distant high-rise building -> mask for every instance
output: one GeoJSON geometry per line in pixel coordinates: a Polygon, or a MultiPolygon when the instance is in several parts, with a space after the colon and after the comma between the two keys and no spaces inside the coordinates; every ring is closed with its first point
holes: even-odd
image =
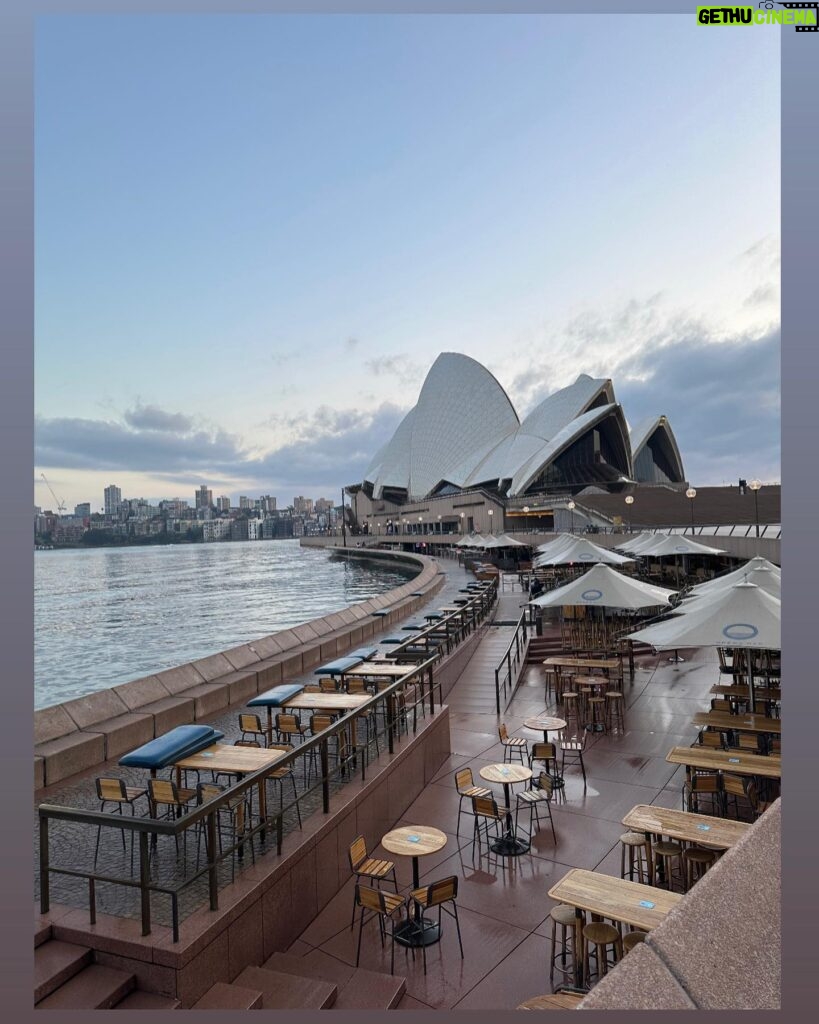
{"type": "Polygon", "coordinates": [[[239,496],[239,506],[240,510],[250,509],[253,507],[253,503],[252,499],[247,496],[239,496]]]}
{"type": "Polygon", "coordinates": [[[116,515],[122,500],[122,493],[120,488],[115,485],[109,485],[104,491],[104,510],[106,515],[116,515]]]}
{"type": "Polygon", "coordinates": [[[231,505],[231,500],[229,496],[220,496],[217,500],[217,511],[221,512],[225,512],[230,511],[231,505]]]}
{"type": "Polygon", "coordinates": [[[266,512],[275,512],[277,509],[277,498],[269,495],[264,495],[262,498],[262,509],[266,512]]]}
{"type": "Polygon", "coordinates": [[[328,512],[333,506],[333,503],[329,500],[322,497],[315,500],[315,511],[320,514],[328,512]]]}
{"type": "Polygon", "coordinates": [[[313,509],[313,500],[302,496],[298,496],[294,498],[293,504],[294,512],[297,514],[308,515],[312,513],[313,509]]]}
{"type": "Polygon", "coordinates": [[[90,502],[75,504],[74,516],[81,518],[91,516],[91,507],[90,502]]]}
{"type": "Polygon", "coordinates": [[[212,494],[212,490],[207,488],[206,485],[201,485],[199,489],[195,493],[195,507],[198,509],[204,509],[209,508],[213,505],[212,494]]]}

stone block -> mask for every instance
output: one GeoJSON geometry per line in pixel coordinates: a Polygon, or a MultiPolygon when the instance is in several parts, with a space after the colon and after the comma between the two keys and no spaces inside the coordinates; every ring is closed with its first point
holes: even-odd
{"type": "Polygon", "coordinates": [[[145,706],[165,699],[169,696],[169,692],[156,676],[152,675],[136,679],[112,689],[129,711],[143,710],[145,706]]]}
{"type": "Polygon", "coordinates": [[[194,716],[196,721],[202,720],[226,708],[229,702],[229,687],[218,682],[204,683],[184,691],[183,696],[192,699],[194,703],[194,716]]]}
{"type": "Polygon", "coordinates": [[[248,700],[259,692],[258,685],[258,674],[255,668],[251,670],[245,670],[234,672],[218,681],[228,687],[228,697],[230,705],[244,706],[248,700]]]}
{"type": "Polygon", "coordinates": [[[132,750],[154,738],[154,719],[151,714],[143,713],[128,713],[106,721],[94,723],[93,729],[105,736],[105,759],[109,760],[120,756],[128,751],[132,750]]]}
{"type": "Polygon", "coordinates": [[[279,655],[270,659],[260,662],[257,667],[258,689],[260,693],[277,685],[282,682],[282,663],[279,655]]]}
{"type": "Polygon", "coordinates": [[[44,762],[45,784],[50,786],[92,766],[103,763],[105,756],[105,737],[99,734],[76,731],[68,735],[57,738],[46,743],[36,744],[35,755],[42,757],[44,762]]]}
{"type": "Polygon", "coordinates": [[[166,689],[170,695],[178,695],[191,688],[205,682],[203,678],[190,663],[156,673],[156,676],[166,689]]]}
{"type": "Polygon", "coordinates": [[[262,660],[262,655],[250,644],[245,644],[223,651],[225,657],[231,664],[235,670],[241,670],[257,663],[262,660]]]}
{"type": "Polygon", "coordinates": [[[54,706],[36,710],[34,716],[34,734],[35,744],[50,742],[73,732],[77,732],[77,726],[73,719],[67,713],[62,705],[54,705],[54,706]]]}
{"type": "Polygon", "coordinates": [[[64,703],[62,706],[74,722],[79,730],[87,729],[97,723],[114,719],[121,715],[126,714],[129,709],[112,689],[104,689],[64,703]]]}
{"type": "Polygon", "coordinates": [[[234,671],[234,667],[223,654],[219,653],[195,661],[191,663],[205,682],[213,682],[234,671]]]}
{"type": "Polygon", "coordinates": [[[42,756],[34,756],[34,789],[36,790],[42,788],[45,784],[44,759],[42,756]]]}

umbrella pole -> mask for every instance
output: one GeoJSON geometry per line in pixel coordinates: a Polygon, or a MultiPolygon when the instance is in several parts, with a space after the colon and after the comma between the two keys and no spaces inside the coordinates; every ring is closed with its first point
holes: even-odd
{"type": "Polygon", "coordinates": [[[749,693],[750,711],[751,714],[755,713],[754,675],[753,673],[752,650],[748,648],[747,653],[747,668],[749,693]]]}

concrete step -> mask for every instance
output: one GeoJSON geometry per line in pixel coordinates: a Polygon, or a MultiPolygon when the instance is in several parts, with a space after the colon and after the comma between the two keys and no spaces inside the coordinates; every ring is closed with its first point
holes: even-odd
{"type": "Polygon", "coordinates": [[[136,989],[126,995],[124,999],[117,1003],[114,1009],[132,1010],[143,1009],[177,1009],[180,1005],[179,1000],[136,989]]]}
{"type": "Polygon", "coordinates": [[[52,939],[43,943],[35,948],[34,959],[34,1000],[35,1004],[48,996],[91,963],[92,957],[90,948],[52,939]]]}
{"type": "Polygon", "coordinates": [[[263,1005],[263,995],[260,990],[244,987],[240,985],[217,982],[193,1005],[192,1009],[227,1009],[232,1010],[261,1009],[263,1005]]]}
{"type": "Polygon", "coordinates": [[[275,953],[264,963],[264,968],[334,983],[339,989],[334,1009],[393,1009],[406,991],[406,978],[352,967],[318,950],[304,956],[300,957],[282,953],[275,953]]]}
{"type": "Polygon", "coordinates": [[[332,1007],[339,992],[336,985],[310,978],[257,967],[246,967],[234,981],[235,985],[261,991],[263,996],[263,1009],[322,1009],[332,1007]]]}
{"type": "Polygon", "coordinates": [[[51,994],[36,1004],[36,1009],[64,1010],[112,1009],[135,987],[135,979],[133,975],[116,969],[96,964],[92,964],[72,977],[51,994]]]}
{"type": "Polygon", "coordinates": [[[34,938],[34,947],[37,948],[45,942],[52,938],[53,932],[52,925],[49,923],[40,926],[36,928],[34,938]]]}

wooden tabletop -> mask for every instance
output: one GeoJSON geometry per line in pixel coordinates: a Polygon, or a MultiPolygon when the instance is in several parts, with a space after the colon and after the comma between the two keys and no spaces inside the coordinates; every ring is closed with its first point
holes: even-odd
{"type": "Polygon", "coordinates": [[[551,656],[543,661],[543,665],[562,667],[589,668],[616,669],[620,668],[620,662],[619,658],[590,659],[571,657],[551,656]]]}
{"type": "Polygon", "coordinates": [[[286,708],[321,711],[330,710],[348,711],[356,709],[372,698],[372,694],[349,694],[342,692],[332,693],[326,692],[318,693],[302,693],[286,701],[286,708]]]}
{"type": "Polygon", "coordinates": [[[660,924],[668,914],[683,898],[680,894],[592,871],[577,868],[571,870],[548,891],[548,896],[553,899],[611,920],[623,922],[635,928],[648,931],[660,924]]]}
{"type": "Polygon", "coordinates": [[[715,771],[719,770],[733,774],[755,776],[777,779],[781,778],[781,758],[773,755],[767,756],[702,747],[698,746],[694,747],[673,747],[666,758],[666,762],[707,770],[715,771]]]}
{"type": "MultiPolygon", "coordinates": [[[[746,685],[731,685],[715,684],[709,689],[712,694],[745,699],[749,698],[749,687],[746,685]]],[[[781,688],[773,688],[759,687],[755,686],[754,691],[755,697],[759,700],[781,700],[781,688]]]]}
{"type": "Polygon", "coordinates": [[[553,731],[558,731],[566,727],[567,722],[561,718],[546,716],[536,717],[524,719],[524,726],[529,729],[542,732],[553,731]]]}
{"type": "Polygon", "coordinates": [[[273,764],[285,756],[285,752],[277,749],[235,746],[217,743],[197,753],[176,762],[174,767],[178,769],[190,769],[222,771],[240,774],[248,774],[273,764]]]}
{"type": "Polygon", "coordinates": [[[522,765],[516,765],[508,764],[492,764],[481,768],[479,774],[486,781],[502,784],[510,784],[529,780],[533,774],[531,769],[522,765]]]}
{"type": "Polygon", "coordinates": [[[707,726],[723,730],[735,730],[759,733],[781,734],[781,719],[774,718],[756,714],[731,714],[725,711],[713,710],[708,712],[699,712],[694,715],[693,724],[699,726],[707,726]]]}
{"type": "Polygon", "coordinates": [[[575,1009],[584,996],[584,993],[560,992],[535,997],[520,1004],[515,1008],[519,1010],[538,1010],[575,1009]]]}
{"type": "Polygon", "coordinates": [[[393,662],[370,662],[357,666],[345,672],[343,677],[392,677],[399,678],[405,675],[409,675],[413,671],[412,667],[398,665],[393,662]]]}
{"type": "Polygon", "coordinates": [[[385,850],[393,854],[417,857],[433,853],[443,848],[447,842],[447,837],[445,833],[433,827],[419,826],[408,826],[395,829],[388,833],[382,838],[381,843],[385,850]]]}
{"type": "Polygon", "coordinates": [[[667,836],[677,839],[700,843],[721,849],[729,849],[750,829],[751,824],[730,819],[693,813],[651,805],[637,805],[622,819],[622,824],[635,831],[667,836]]]}

